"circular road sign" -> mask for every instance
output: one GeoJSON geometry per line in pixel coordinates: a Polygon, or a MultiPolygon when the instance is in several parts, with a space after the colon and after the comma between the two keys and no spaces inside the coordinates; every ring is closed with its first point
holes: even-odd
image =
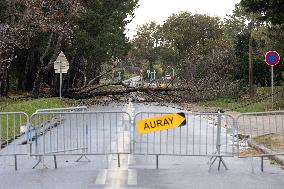
{"type": "Polygon", "coordinates": [[[270,51],[266,53],[265,58],[266,63],[271,66],[274,66],[278,64],[280,60],[280,55],[275,51],[270,51]]]}

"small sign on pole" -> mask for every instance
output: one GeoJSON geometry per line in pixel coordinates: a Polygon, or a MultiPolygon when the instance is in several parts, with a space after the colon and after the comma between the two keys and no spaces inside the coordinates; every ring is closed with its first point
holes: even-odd
{"type": "Polygon", "coordinates": [[[59,55],[54,63],[54,65],[55,73],[59,73],[60,75],[60,100],[62,97],[62,75],[63,73],[67,73],[69,69],[69,63],[66,57],[62,51],[61,51],[59,55]]]}
{"type": "Polygon", "coordinates": [[[270,66],[271,66],[271,88],[272,104],[272,111],[274,108],[274,66],[278,64],[280,60],[280,55],[275,51],[270,51],[266,53],[265,58],[266,63],[270,66]]]}

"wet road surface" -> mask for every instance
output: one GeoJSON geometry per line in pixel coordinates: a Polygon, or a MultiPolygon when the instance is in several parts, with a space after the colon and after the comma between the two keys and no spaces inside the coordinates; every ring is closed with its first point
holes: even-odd
{"type": "MultiPolygon", "coordinates": [[[[159,156],[159,169],[156,169],[156,156],[152,156],[140,155],[147,152],[147,145],[141,145],[141,149],[143,153],[139,155],[120,155],[120,167],[118,167],[118,156],[114,154],[94,156],[87,156],[90,162],[83,158],[81,162],[75,162],[79,156],[57,156],[58,169],[54,169],[53,157],[44,157],[44,164],[39,164],[38,168],[32,169],[37,161],[34,157],[24,156],[18,157],[18,171],[14,171],[14,161],[13,157],[0,157],[0,189],[13,188],[67,188],[69,189],[88,188],[159,188],[163,189],[167,188],[171,189],[176,188],[198,188],[211,189],[229,188],[233,189],[246,188],[268,189],[266,188],[282,189],[284,184],[284,172],[279,165],[273,165],[266,159],[263,174],[260,170],[260,158],[239,159],[237,158],[224,158],[229,170],[226,171],[222,166],[219,172],[216,164],[209,170],[209,158],[205,157],[191,157],[159,156]]],[[[97,106],[92,109],[96,111],[124,111],[130,114],[133,120],[135,114],[139,112],[179,112],[182,110],[169,107],[129,103],[124,105],[97,106]]],[[[125,126],[124,123],[119,121],[117,125],[120,134],[114,135],[116,131],[113,129],[113,134],[107,126],[104,132],[111,133],[105,137],[108,138],[103,145],[110,150],[110,146],[116,147],[115,149],[130,148],[131,134],[132,130],[125,126]],[[116,141],[123,141],[121,144],[116,141]]],[[[154,148],[159,149],[159,143],[152,144],[152,149],[148,149],[148,152],[154,148]]],[[[89,137],[95,137],[96,133],[90,136],[89,132],[89,137]]],[[[134,134],[136,140],[139,136],[134,134]]],[[[109,126],[115,122],[115,118],[109,126]]],[[[49,150],[48,145],[45,150],[49,150]]],[[[99,136],[103,134],[102,130],[99,136]]],[[[185,142],[184,145],[179,144],[184,148],[185,142]]],[[[102,144],[101,138],[99,143],[102,144]]],[[[195,121],[200,123],[200,120],[195,121]]],[[[138,139],[137,143],[140,144],[138,139]]],[[[172,149],[167,150],[172,151],[172,149]]]]}

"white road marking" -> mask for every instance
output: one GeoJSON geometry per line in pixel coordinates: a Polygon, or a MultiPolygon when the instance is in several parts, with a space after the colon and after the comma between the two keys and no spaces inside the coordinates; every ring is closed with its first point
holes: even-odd
{"type": "Polygon", "coordinates": [[[129,169],[128,172],[128,185],[133,186],[133,185],[137,185],[137,170],[133,169],[129,169]]]}
{"type": "Polygon", "coordinates": [[[134,156],[130,154],[128,157],[128,165],[132,165],[136,164],[135,157],[134,156]]]}
{"type": "MultiPolygon", "coordinates": [[[[120,154],[120,163],[121,165],[119,169],[118,166],[118,160],[116,155],[112,154],[105,157],[105,159],[108,164],[108,169],[101,170],[98,175],[96,180],[96,184],[101,185],[105,185],[105,188],[114,188],[118,189],[120,188],[124,188],[126,184],[134,186],[135,185],[137,185],[137,170],[131,169],[129,171],[129,164],[135,164],[134,156],[130,155],[120,154]],[[107,179],[107,184],[106,182],[107,179]]],[[[118,152],[121,152],[128,151],[131,143],[129,127],[126,127],[123,122],[120,127],[117,128],[117,138],[116,140],[112,142],[112,149],[118,150],[118,152]]],[[[134,104],[130,103],[126,106],[125,110],[133,117],[134,112],[133,105],[134,104]]],[[[125,116],[123,120],[128,120],[125,116]]]]}
{"type": "Polygon", "coordinates": [[[104,170],[100,170],[96,179],[96,184],[99,185],[105,185],[107,176],[107,169],[102,169],[104,170]]]}

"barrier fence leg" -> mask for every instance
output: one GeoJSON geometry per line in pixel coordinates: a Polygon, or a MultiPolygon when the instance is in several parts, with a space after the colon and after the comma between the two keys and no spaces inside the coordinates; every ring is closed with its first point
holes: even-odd
{"type": "Polygon", "coordinates": [[[210,165],[209,169],[210,168],[211,168],[213,164],[214,164],[217,159],[217,156],[216,156],[210,165]]]}
{"type": "Polygon", "coordinates": [[[264,157],[262,155],[261,160],[261,172],[265,171],[264,170],[264,164],[263,160],[264,162],[264,157]]]}
{"type": "Polygon", "coordinates": [[[156,155],[156,169],[160,168],[159,167],[159,157],[160,156],[156,155]]]}
{"type": "MultiPolygon", "coordinates": [[[[86,155],[87,154],[84,154],[80,156],[76,161],[77,162],[78,162],[84,157],[88,162],[92,162],[91,161],[86,155]]],[[[86,153],[86,149],[84,148],[82,152],[82,153],[86,153]]]]}
{"type": "Polygon", "coordinates": [[[221,162],[221,158],[219,158],[218,169],[219,172],[220,170],[221,162]]]}
{"type": "Polygon", "coordinates": [[[38,162],[36,163],[32,169],[35,169],[41,162],[43,166],[44,169],[45,167],[47,170],[47,166],[45,166],[44,161],[44,157],[43,156],[39,156],[38,162]]]}
{"type": "Polygon", "coordinates": [[[220,161],[222,163],[226,170],[228,170],[228,167],[226,165],[222,156],[218,157],[220,158],[219,161],[219,165],[218,170],[220,170],[220,161]]]}
{"type": "Polygon", "coordinates": [[[31,155],[32,153],[32,143],[30,141],[30,145],[28,146],[30,146],[29,151],[31,155]]]}
{"type": "Polygon", "coordinates": [[[38,161],[34,166],[32,169],[34,169],[38,166],[41,161],[41,157],[39,157],[38,161]]]}
{"type": "Polygon", "coordinates": [[[91,162],[91,160],[85,155],[83,155],[79,157],[76,161],[77,162],[79,162],[83,157],[89,162],[91,162]]]}
{"type": "Polygon", "coordinates": [[[219,112],[218,118],[217,133],[216,149],[218,151],[214,154],[218,154],[217,155],[214,159],[210,166],[211,169],[212,166],[219,157],[218,170],[219,172],[221,164],[222,162],[222,165],[226,168],[224,169],[228,170],[228,168],[225,163],[223,157],[219,154],[221,154],[221,113],[219,112]]]}
{"type": "Polygon", "coordinates": [[[210,165],[210,167],[209,167],[210,169],[219,157],[218,168],[218,172],[220,170],[221,164],[222,162],[222,165],[226,168],[224,169],[228,170],[228,168],[224,161],[223,157],[221,156],[216,156],[210,165]]]}
{"type": "Polygon", "coordinates": [[[54,164],[56,170],[57,168],[57,162],[56,155],[54,155],[54,164]]]}
{"type": "Polygon", "coordinates": [[[120,154],[116,154],[118,155],[118,166],[120,169],[120,154]]]}
{"type": "Polygon", "coordinates": [[[15,167],[15,171],[17,171],[18,170],[17,165],[17,155],[14,155],[15,167]]]}

